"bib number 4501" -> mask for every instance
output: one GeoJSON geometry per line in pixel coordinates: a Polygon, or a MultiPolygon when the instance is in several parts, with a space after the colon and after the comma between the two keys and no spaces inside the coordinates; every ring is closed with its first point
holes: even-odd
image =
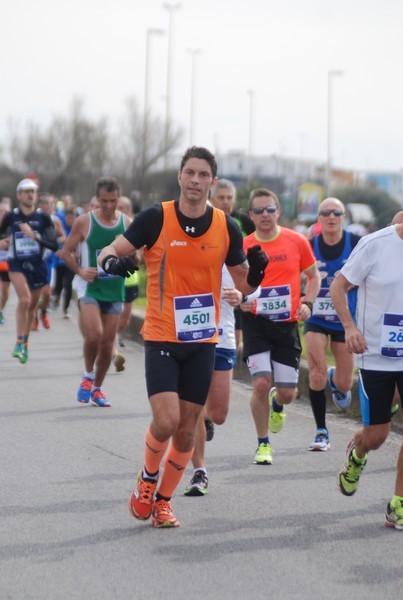
{"type": "Polygon", "coordinates": [[[183,323],[187,325],[191,325],[208,324],[210,321],[210,317],[209,313],[193,313],[192,315],[188,315],[183,319],[183,323]]]}

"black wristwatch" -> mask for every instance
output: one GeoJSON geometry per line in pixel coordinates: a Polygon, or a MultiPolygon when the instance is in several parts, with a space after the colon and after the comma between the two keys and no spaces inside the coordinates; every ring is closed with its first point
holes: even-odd
{"type": "Polygon", "coordinates": [[[310,310],[311,314],[313,313],[313,303],[311,301],[307,301],[305,300],[300,303],[303,304],[307,305],[310,310]]]}

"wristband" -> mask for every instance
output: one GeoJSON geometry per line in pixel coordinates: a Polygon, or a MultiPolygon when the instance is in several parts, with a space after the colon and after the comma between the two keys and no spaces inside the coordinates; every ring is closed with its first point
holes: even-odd
{"type": "Polygon", "coordinates": [[[313,313],[313,303],[310,301],[302,301],[301,304],[303,304],[307,305],[310,310],[311,314],[313,313]]]}
{"type": "Polygon", "coordinates": [[[242,299],[242,303],[249,302],[250,302],[256,299],[260,296],[261,290],[261,286],[259,285],[254,292],[251,293],[247,295],[243,295],[242,299]]]}

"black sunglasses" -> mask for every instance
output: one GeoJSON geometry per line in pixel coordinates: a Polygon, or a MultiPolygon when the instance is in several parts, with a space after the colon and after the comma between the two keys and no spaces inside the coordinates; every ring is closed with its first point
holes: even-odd
{"type": "Polygon", "coordinates": [[[340,216],[344,215],[344,214],[343,210],[339,209],[324,209],[319,211],[319,216],[324,216],[326,217],[332,214],[336,217],[340,217],[340,216]]]}
{"type": "Polygon", "coordinates": [[[254,213],[252,214],[261,215],[266,211],[270,214],[272,214],[276,212],[277,208],[276,206],[269,206],[265,207],[259,207],[253,208],[250,210],[254,213]]]}

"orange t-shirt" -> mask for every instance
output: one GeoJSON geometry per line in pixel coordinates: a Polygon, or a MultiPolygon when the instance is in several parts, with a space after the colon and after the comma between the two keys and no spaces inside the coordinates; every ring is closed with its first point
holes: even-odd
{"type": "Polygon", "coordinates": [[[228,253],[229,239],[225,215],[223,212],[214,208],[212,222],[207,232],[200,237],[192,238],[185,233],[178,222],[173,201],[162,203],[163,213],[163,225],[157,241],[151,248],[144,251],[144,257],[147,268],[147,306],[142,333],[145,340],[150,341],[218,343],[218,325],[220,313],[220,295],[222,266],[228,253]]]}
{"type": "Polygon", "coordinates": [[[269,241],[260,241],[255,232],[244,238],[244,251],[258,243],[270,259],[261,285],[262,291],[256,303],[255,313],[274,321],[298,321],[297,312],[301,294],[301,286],[300,279],[301,273],[314,265],[316,261],[309,241],[302,235],[288,228],[278,227],[278,234],[269,241]]]}

